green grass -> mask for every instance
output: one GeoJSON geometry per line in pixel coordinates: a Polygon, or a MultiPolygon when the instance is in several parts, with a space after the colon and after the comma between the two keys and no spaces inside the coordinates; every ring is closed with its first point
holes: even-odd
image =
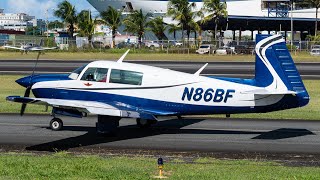
{"type": "MultiPolygon", "coordinates": [[[[5,100],[7,96],[11,95],[15,95],[22,96],[24,95],[25,88],[15,83],[15,80],[22,77],[23,76],[13,75],[0,75],[0,81],[2,82],[2,86],[0,92],[0,113],[18,113],[20,112],[21,104],[19,103],[15,103],[9,102],[5,100]]],[[[28,105],[27,110],[26,108],[26,113],[45,113],[45,107],[41,106],[32,105],[28,105]]]]}
{"type": "MultiPolygon", "coordinates": [[[[231,115],[231,117],[238,118],[259,118],[282,119],[301,119],[316,120],[320,120],[320,113],[319,109],[320,99],[320,80],[305,80],[304,82],[311,98],[310,102],[307,106],[300,108],[286,110],[268,113],[258,114],[239,114],[231,115]]],[[[25,89],[19,85],[15,83],[15,80],[23,76],[11,75],[0,75],[0,80],[3,85],[0,92],[0,113],[18,113],[20,110],[21,104],[17,103],[9,102],[5,101],[5,98],[10,95],[18,95],[23,96],[25,89]]],[[[26,113],[47,113],[44,106],[28,105],[27,110],[26,108],[26,113]]],[[[219,116],[213,116],[216,117],[224,117],[221,115],[219,116]]]]}
{"type": "MultiPolygon", "coordinates": [[[[131,157],[110,157],[88,156],[78,156],[58,153],[58,155],[44,155],[36,156],[16,154],[0,154],[0,179],[153,179],[152,177],[157,175],[157,162],[156,158],[131,157]]],[[[253,161],[247,160],[220,160],[209,158],[195,160],[195,163],[175,162],[165,162],[164,171],[164,175],[171,179],[230,179],[241,180],[260,179],[264,180],[271,179],[320,179],[320,167],[292,167],[284,166],[278,163],[272,162],[253,161]]]]}
{"type": "MultiPolygon", "coordinates": [[[[164,52],[142,51],[133,50],[127,55],[126,60],[163,60],[186,61],[203,61],[207,62],[216,61],[254,61],[255,56],[251,55],[230,55],[226,56],[212,55],[201,55],[192,53],[188,54],[176,54],[171,53],[167,54],[164,52]]],[[[118,60],[125,51],[124,48],[120,50],[113,50],[102,52],[47,52],[39,57],[40,59],[44,59],[71,60],[95,60],[99,59],[112,60],[118,60]]],[[[31,52],[26,55],[21,55],[21,52],[9,51],[0,51],[0,60],[30,59],[35,59],[37,55],[35,52],[31,52]]],[[[307,52],[299,52],[297,53],[292,53],[293,59],[297,62],[320,62],[320,58],[316,56],[312,56],[307,52]]]]}

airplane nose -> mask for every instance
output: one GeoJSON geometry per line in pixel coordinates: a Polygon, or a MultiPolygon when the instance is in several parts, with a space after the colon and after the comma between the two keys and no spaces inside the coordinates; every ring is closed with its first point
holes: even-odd
{"type": "Polygon", "coordinates": [[[31,80],[31,76],[27,76],[16,80],[16,84],[17,83],[22,86],[28,88],[26,87],[30,87],[32,84],[31,80]]]}

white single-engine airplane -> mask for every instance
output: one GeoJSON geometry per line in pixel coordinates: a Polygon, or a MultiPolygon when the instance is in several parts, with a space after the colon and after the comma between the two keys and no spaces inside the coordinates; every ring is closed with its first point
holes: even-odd
{"type": "Polygon", "coordinates": [[[23,55],[23,53],[27,54],[28,51],[39,51],[50,50],[57,49],[57,47],[42,47],[43,43],[43,39],[42,38],[39,45],[37,44],[29,43],[25,44],[21,44],[21,46],[19,47],[11,46],[7,46],[9,45],[3,46],[6,48],[20,50],[23,55]]]}
{"type": "Polygon", "coordinates": [[[137,124],[142,127],[146,127],[156,122],[158,116],[172,116],[213,114],[262,113],[300,107],[307,105],[309,101],[309,96],[282,37],[278,35],[257,35],[256,54],[256,64],[255,77],[251,79],[229,78],[221,77],[203,76],[199,75],[206,65],[193,74],[184,73],[171,70],[122,62],[128,51],[116,62],[104,61],[96,61],[80,68],[68,75],[38,75],[28,76],[15,81],[26,88],[25,97],[9,96],[6,100],[22,103],[21,116],[24,112],[26,104],[39,104],[53,107],[52,113],[54,117],[50,123],[51,130],[60,130],[64,123],[55,115],[82,117],[88,113],[98,114],[97,133],[113,133],[118,126],[120,118],[137,118],[137,124]],[[31,89],[35,98],[28,97],[31,89]]]}

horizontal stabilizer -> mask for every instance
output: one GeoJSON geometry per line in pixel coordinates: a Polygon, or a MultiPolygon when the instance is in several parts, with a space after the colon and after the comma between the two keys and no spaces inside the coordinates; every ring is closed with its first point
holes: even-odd
{"type": "Polygon", "coordinates": [[[255,89],[257,90],[244,91],[240,93],[245,94],[250,94],[265,95],[281,95],[290,94],[294,95],[292,94],[297,94],[297,92],[293,91],[285,90],[287,91],[280,91],[278,90],[272,91],[264,89],[255,89]]]}
{"type": "Polygon", "coordinates": [[[24,49],[20,47],[8,46],[2,46],[5,48],[13,49],[20,50],[24,50],[24,49]]]}

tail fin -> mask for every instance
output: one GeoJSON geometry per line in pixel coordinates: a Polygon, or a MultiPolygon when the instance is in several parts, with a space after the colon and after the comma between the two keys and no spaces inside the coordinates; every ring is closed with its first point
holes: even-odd
{"type": "Polygon", "coordinates": [[[281,35],[264,35],[258,34],[256,37],[256,45],[255,52],[256,50],[255,79],[256,85],[260,87],[265,87],[266,90],[273,91],[293,91],[304,99],[308,99],[309,101],[309,96],[301,78],[301,77],[287,48],[284,40],[281,35]]]}

